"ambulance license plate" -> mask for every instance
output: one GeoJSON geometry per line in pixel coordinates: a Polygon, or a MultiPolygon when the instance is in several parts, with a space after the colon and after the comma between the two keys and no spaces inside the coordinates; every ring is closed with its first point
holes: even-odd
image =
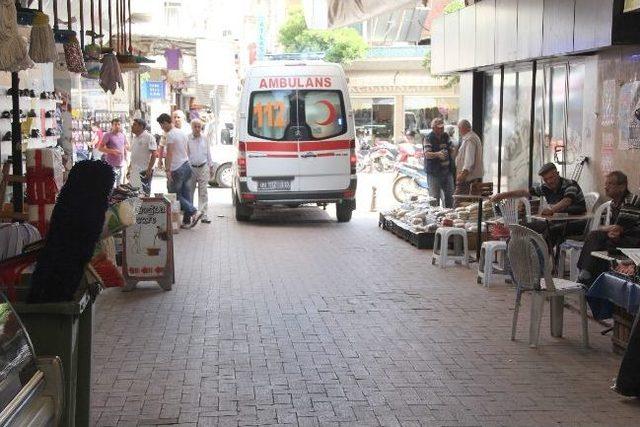
{"type": "Polygon", "coordinates": [[[291,187],[291,180],[262,180],[258,182],[258,191],[290,191],[291,187]]]}

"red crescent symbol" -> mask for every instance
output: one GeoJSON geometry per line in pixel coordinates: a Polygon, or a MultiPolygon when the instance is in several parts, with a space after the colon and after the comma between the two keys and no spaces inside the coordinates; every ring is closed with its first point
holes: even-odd
{"type": "Polygon", "coordinates": [[[322,104],[326,106],[329,112],[329,113],[325,121],[316,121],[317,124],[322,126],[327,125],[335,121],[337,114],[336,110],[333,104],[327,100],[320,100],[322,101],[317,101],[316,104],[322,104]]]}

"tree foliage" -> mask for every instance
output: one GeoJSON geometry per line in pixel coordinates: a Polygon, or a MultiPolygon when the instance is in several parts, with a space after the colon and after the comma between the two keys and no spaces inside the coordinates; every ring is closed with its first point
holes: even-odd
{"type": "Polygon", "coordinates": [[[303,13],[301,9],[293,9],[290,14],[289,17],[279,31],[279,41],[286,52],[324,52],[326,60],[331,62],[344,63],[364,57],[368,48],[366,43],[354,28],[343,28],[327,30],[319,30],[309,29],[306,24],[303,13]]]}
{"type": "MultiPolygon", "coordinates": [[[[441,76],[435,75],[434,77],[440,78],[443,82],[443,86],[446,88],[450,88],[454,86],[459,83],[460,79],[459,74],[453,75],[441,76]]],[[[429,74],[431,74],[431,52],[429,49],[424,56],[422,64],[429,74]]]]}
{"type": "Polygon", "coordinates": [[[451,0],[448,5],[444,8],[443,13],[446,14],[452,13],[465,7],[465,4],[464,0],[451,0]]]}

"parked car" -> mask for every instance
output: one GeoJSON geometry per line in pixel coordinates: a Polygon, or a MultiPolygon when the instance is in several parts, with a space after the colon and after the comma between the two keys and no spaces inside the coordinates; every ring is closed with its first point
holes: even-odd
{"type": "Polygon", "coordinates": [[[222,125],[222,129],[218,133],[215,128],[206,133],[209,141],[213,166],[209,184],[218,186],[224,188],[230,188],[232,184],[233,178],[232,166],[236,156],[236,150],[233,145],[233,140],[235,131],[233,123],[226,122],[222,125]]]}

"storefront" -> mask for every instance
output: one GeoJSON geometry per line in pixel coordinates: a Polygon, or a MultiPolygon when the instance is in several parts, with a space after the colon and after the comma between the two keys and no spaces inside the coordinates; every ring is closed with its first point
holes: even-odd
{"type": "Polygon", "coordinates": [[[629,175],[631,188],[636,192],[640,183],[640,171],[633,165],[640,160],[637,132],[640,122],[633,114],[640,105],[640,82],[636,73],[640,62],[640,36],[637,25],[639,13],[625,13],[620,1],[593,1],[559,2],[536,0],[527,2],[527,7],[518,7],[523,1],[506,1],[484,0],[455,13],[447,15],[435,21],[433,38],[434,72],[444,73],[461,72],[461,92],[474,94],[464,99],[461,108],[473,111],[474,129],[483,136],[485,181],[493,181],[495,187],[501,191],[522,188],[537,180],[535,173],[544,162],[554,162],[565,177],[577,176],[583,159],[588,158],[579,181],[585,191],[598,191],[604,193],[603,174],[617,168],[629,175]],[[468,40],[469,27],[474,29],[476,44],[463,44],[461,40],[468,40]],[[474,25],[488,16],[494,16],[482,26],[474,25]],[[549,28],[564,28],[561,32],[552,33],[549,28]],[[517,26],[518,22],[529,22],[528,26],[517,26]],[[596,15],[593,7],[601,8],[596,15]]]}

